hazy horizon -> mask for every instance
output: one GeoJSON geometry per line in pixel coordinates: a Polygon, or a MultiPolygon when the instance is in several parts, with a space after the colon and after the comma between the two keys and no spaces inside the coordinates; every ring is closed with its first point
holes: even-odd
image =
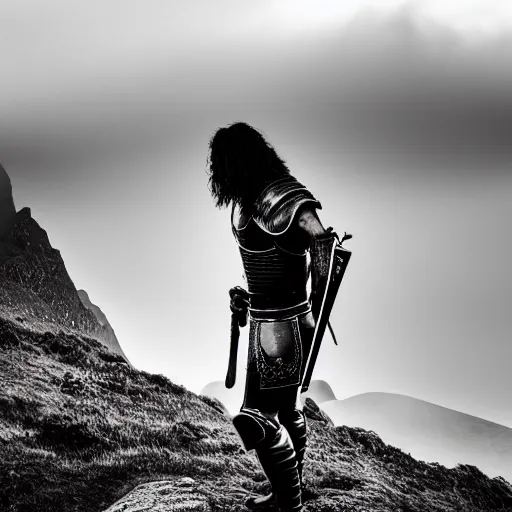
{"type": "MultiPolygon", "coordinates": [[[[252,5],[222,0],[214,6],[204,0],[187,3],[136,0],[80,3],[58,0],[45,7],[36,2],[1,3],[3,77],[0,92],[0,159],[11,179],[16,209],[27,206],[61,254],[77,289],[83,288],[107,316],[127,357],[139,369],[162,374],[198,393],[207,383],[225,379],[229,341],[229,287],[243,284],[241,262],[229,225],[229,212],[215,209],[207,187],[206,162],[208,140],[218,127],[240,119],[261,129],[295,174],[323,204],[320,216],[324,224],[355,235],[347,245],[354,253],[331,318],[340,346],[326,338],[313,378],[327,381],[339,399],[371,391],[400,393],[512,427],[512,345],[512,274],[510,270],[512,199],[512,3],[477,0],[470,2],[412,1],[354,2],[266,0],[252,5]]],[[[248,333],[244,329],[239,354],[241,380],[248,333]]]]}

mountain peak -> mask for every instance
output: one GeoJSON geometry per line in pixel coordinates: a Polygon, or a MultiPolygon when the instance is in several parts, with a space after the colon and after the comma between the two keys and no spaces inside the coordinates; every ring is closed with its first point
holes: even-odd
{"type": "Polygon", "coordinates": [[[12,187],[10,178],[1,164],[0,165],[0,237],[2,237],[9,229],[14,221],[16,214],[12,192],[12,187]]]}
{"type": "Polygon", "coordinates": [[[22,220],[30,218],[32,218],[31,211],[32,210],[28,207],[23,207],[22,209],[18,211],[16,215],[17,215],[18,219],[22,220]]]}
{"type": "Polygon", "coordinates": [[[84,290],[82,289],[78,289],[77,292],[79,296],[82,300],[83,302],[84,300],[88,301],[90,300],[89,297],[88,293],[84,290]]]}
{"type": "Polygon", "coordinates": [[[4,168],[0,166],[0,236],[2,240],[0,247],[0,317],[32,326],[36,330],[53,331],[63,329],[67,332],[78,332],[96,339],[126,359],[113,330],[105,316],[98,307],[91,303],[86,292],[78,293],[72,280],[68,273],[63,259],[59,250],[52,247],[47,233],[32,216],[30,208],[25,207],[16,213],[12,196],[12,188],[10,179],[4,168]]]}

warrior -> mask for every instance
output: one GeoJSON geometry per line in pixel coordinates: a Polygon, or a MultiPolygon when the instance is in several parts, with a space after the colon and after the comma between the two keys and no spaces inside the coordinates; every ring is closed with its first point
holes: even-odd
{"type": "MultiPolygon", "coordinates": [[[[246,450],[254,449],[273,491],[268,496],[249,498],[245,507],[256,511],[274,500],[282,512],[302,511],[303,489],[302,471],[307,444],[307,426],[299,395],[307,388],[318,349],[319,321],[325,325],[330,310],[325,304],[334,300],[333,292],[327,293],[333,273],[332,261],[336,250],[341,250],[337,237],[331,228],[325,230],[316,212],[322,206],[310,191],[291,175],[285,163],[259,131],[244,123],[238,122],[217,130],[210,140],[208,166],[210,190],[218,207],[231,207],[231,228],[239,248],[248,290],[238,287],[230,289],[232,320],[232,342],[230,364],[226,385],[230,388],[234,382],[239,325],[245,326],[249,312],[249,346],[244,400],[240,411],[232,420],[246,450]],[[307,292],[307,283],[311,270],[311,297],[307,292]],[[322,308],[327,309],[327,318],[322,313],[322,308]]],[[[348,258],[336,272],[342,275],[348,258]]]]}

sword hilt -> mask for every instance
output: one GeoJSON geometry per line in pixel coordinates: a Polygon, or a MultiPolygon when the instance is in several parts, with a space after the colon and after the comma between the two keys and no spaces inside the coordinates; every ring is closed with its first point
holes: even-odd
{"type": "Polygon", "coordinates": [[[227,374],[226,373],[225,384],[226,388],[231,389],[234,385],[236,381],[236,372],[238,347],[240,332],[239,323],[239,319],[236,313],[232,313],[231,320],[231,335],[230,350],[227,374]]]}
{"type": "Polygon", "coordinates": [[[344,241],[352,239],[353,237],[353,235],[351,234],[347,234],[349,233],[345,232],[340,243],[341,245],[344,241]]]}

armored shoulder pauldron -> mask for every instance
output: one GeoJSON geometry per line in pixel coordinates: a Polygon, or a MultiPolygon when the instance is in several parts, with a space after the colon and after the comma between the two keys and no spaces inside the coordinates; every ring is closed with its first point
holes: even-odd
{"type": "Polygon", "coordinates": [[[271,235],[280,235],[286,232],[290,226],[299,208],[305,204],[309,204],[317,209],[321,209],[321,203],[300,183],[293,176],[289,175],[274,182],[264,189],[255,203],[254,208],[253,219],[260,228],[271,235]]]}

